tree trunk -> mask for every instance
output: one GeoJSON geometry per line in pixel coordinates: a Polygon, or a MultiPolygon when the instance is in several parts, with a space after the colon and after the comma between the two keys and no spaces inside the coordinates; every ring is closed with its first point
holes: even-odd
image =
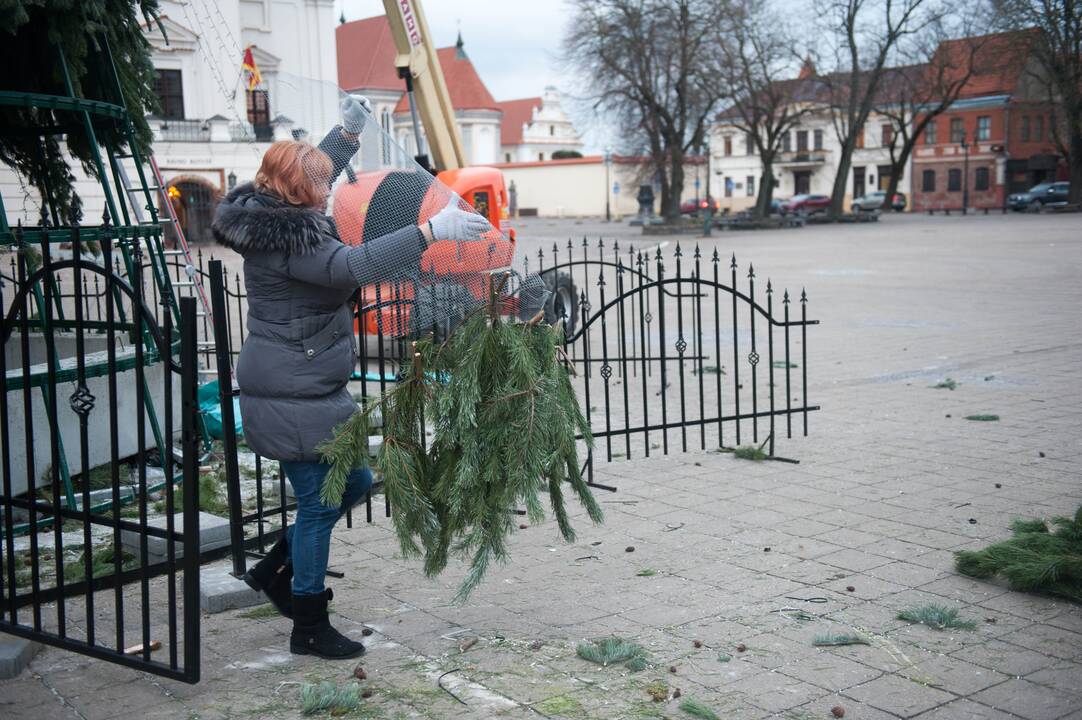
{"type": "Polygon", "coordinates": [[[670,153],[670,204],[667,210],[663,213],[666,220],[670,222],[679,222],[681,215],[680,209],[684,179],[684,169],[683,165],[684,155],[679,145],[671,147],[670,153]]]}
{"type": "Polygon", "coordinates": [[[893,210],[893,198],[897,191],[901,176],[904,172],[909,158],[916,143],[917,133],[914,133],[912,137],[904,141],[898,156],[891,166],[891,173],[886,192],[886,196],[884,210],[893,210]]]}
{"type": "Polygon", "coordinates": [[[762,173],[759,181],[760,183],[756,206],[756,215],[764,219],[770,215],[774,187],[773,176],[773,156],[764,155],[762,157],[762,173]]]}
{"type": "Polygon", "coordinates": [[[831,195],[830,219],[838,219],[844,212],[844,198],[847,184],[851,169],[853,150],[851,138],[842,146],[831,195]]]}

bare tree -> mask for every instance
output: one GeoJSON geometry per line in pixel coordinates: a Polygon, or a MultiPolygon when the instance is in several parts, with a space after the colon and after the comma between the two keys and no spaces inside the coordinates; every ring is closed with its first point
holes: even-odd
{"type": "Polygon", "coordinates": [[[709,119],[715,113],[722,93],[719,78],[709,70],[715,65],[705,59],[717,50],[715,30],[724,17],[725,3],[714,0],[571,0],[572,14],[563,39],[562,56],[565,65],[584,78],[594,108],[613,116],[630,143],[646,149],[661,186],[661,214],[669,220],[679,219],[684,180],[684,157],[703,143],[709,119]]]}
{"type": "Polygon", "coordinates": [[[774,187],[773,166],[782,146],[783,139],[802,118],[818,106],[819,82],[814,76],[785,80],[777,79],[792,69],[795,58],[793,50],[795,43],[778,16],[766,3],[755,0],[741,0],[732,7],[730,19],[719,31],[719,40],[721,66],[717,69],[732,92],[732,98],[719,118],[744,133],[753,146],[761,161],[761,173],[755,211],[756,215],[763,217],[769,215],[774,187]]]}
{"type": "Polygon", "coordinates": [[[836,71],[823,77],[830,90],[833,122],[840,146],[839,156],[829,212],[833,218],[842,215],[846,187],[857,142],[880,94],[884,76],[904,42],[938,21],[945,14],[943,0],[833,0],[824,16],[824,32],[828,45],[828,52],[834,56],[836,71]]]}
{"type": "Polygon", "coordinates": [[[1030,40],[1029,50],[1036,61],[1036,67],[1026,72],[1042,86],[1052,110],[1053,135],[1061,152],[1067,159],[1070,176],[1069,203],[1079,203],[1082,198],[1082,0],[995,0],[994,5],[1007,28],[1017,30],[1035,29],[1035,33],[1025,33],[1019,40],[1030,40]],[[1037,37],[1031,39],[1023,37],[1033,34],[1037,37]]]}
{"type": "Polygon", "coordinates": [[[940,32],[930,34],[916,50],[927,58],[927,62],[885,70],[875,109],[877,114],[888,119],[892,127],[891,139],[888,145],[891,171],[886,194],[889,206],[916,146],[928,126],[957,100],[983,59],[979,52],[986,44],[987,36],[973,36],[966,32],[963,38],[947,41],[940,32]]]}

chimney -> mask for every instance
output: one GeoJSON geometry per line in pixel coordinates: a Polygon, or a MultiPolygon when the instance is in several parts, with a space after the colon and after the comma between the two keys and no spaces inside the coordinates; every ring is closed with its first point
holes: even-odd
{"type": "Polygon", "coordinates": [[[810,56],[806,56],[798,76],[798,79],[802,80],[814,77],[817,75],[817,70],[810,56]]]}

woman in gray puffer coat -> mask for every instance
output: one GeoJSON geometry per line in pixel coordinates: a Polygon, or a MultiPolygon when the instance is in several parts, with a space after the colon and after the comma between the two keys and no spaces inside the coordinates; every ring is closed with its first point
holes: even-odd
{"type": "Polygon", "coordinates": [[[299,504],[294,524],[244,579],[254,588],[264,592],[282,614],[293,619],[291,652],[331,658],[356,657],[364,653],[364,646],[341,635],[328,622],[327,605],[332,593],[324,587],[331,530],[339,518],[369,491],[372,476],[366,468],[352,472],[340,507],[325,507],[320,500],[320,487],[329,468],[314,449],[331,435],[331,430],[358,409],[347,387],[357,359],[350,299],[358,287],[389,279],[416,266],[431,240],[476,238],[489,228],[482,216],[460,210],[452,203],[422,226],[410,226],[354,247],[340,243],[332,220],[324,213],[331,184],[360,146],[357,139],[365,120],[367,99],[351,95],[343,101],[343,126],[334,128],[318,149],[304,142],[278,141],[266,151],[254,183],[240,185],[219,204],[212,227],[216,240],[243,255],[248,304],[248,336],[244,342],[236,369],[246,443],[258,454],[280,462],[299,504]]]}

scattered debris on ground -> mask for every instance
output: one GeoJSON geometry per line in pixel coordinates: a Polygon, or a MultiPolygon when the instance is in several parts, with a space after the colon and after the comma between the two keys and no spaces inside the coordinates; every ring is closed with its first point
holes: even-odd
{"type": "Polygon", "coordinates": [[[927,604],[904,609],[898,613],[897,618],[915,624],[922,624],[937,630],[948,629],[973,630],[976,626],[976,621],[960,619],[958,608],[950,608],[935,604],[927,604]]]}
{"type": "Polygon", "coordinates": [[[940,381],[931,387],[934,389],[947,389],[952,391],[956,389],[959,384],[954,380],[948,377],[944,380],[940,381]]]}
{"type": "Polygon", "coordinates": [[[588,642],[584,642],[577,645],[576,652],[580,658],[606,667],[613,664],[624,663],[627,668],[633,671],[643,670],[647,666],[644,648],[636,643],[616,637],[607,637],[588,642]]]}
{"type": "Polygon", "coordinates": [[[355,709],[360,705],[359,686],[352,684],[342,688],[338,687],[336,683],[329,681],[324,681],[317,684],[307,683],[301,686],[300,694],[301,712],[305,715],[311,715],[323,711],[329,711],[333,714],[341,714],[355,709]]]}
{"type": "Polygon", "coordinates": [[[651,568],[643,568],[636,573],[637,576],[642,577],[651,577],[656,575],[657,571],[651,568]]]}
{"type": "Polygon", "coordinates": [[[964,418],[971,421],[986,422],[1000,421],[1000,416],[995,414],[976,414],[967,416],[964,418]]]}
{"type": "Polygon", "coordinates": [[[655,680],[646,686],[646,692],[654,702],[662,702],[667,700],[669,696],[669,688],[667,684],[660,680],[655,680]]]}
{"type": "Polygon", "coordinates": [[[739,459],[755,461],[762,461],[768,458],[768,455],[761,447],[753,446],[741,446],[732,450],[732,454],[739,459]]]}
{"type": "Polygon", "coordinates": [[[846,633],[828,633],[815,636],[812,644],[817,647],[834,646],[861,645],[866,645],[870,644],[866,639],[858,635],[846,633]]]}
{"type": "Polygon", "coordinates": [[[999,575],[1004,576],[1012,590],[1055,595],[1082,603],[1082,505],[1072,518],[1058,517],[1051,519],[1051,527],[1043,520],[1015,520],[1011,526],[1013,538],[976,551],[960,551],[955,553],[956,568],[961,574],[978,578],[989,578],[999,575]]]}
{"type": "Polygon", "coordinates": [[[689,715],[704,720],[720,720],[719,716],[709,707],[691,698],[687,698],[682,701],[679,706],[680,710],[689,715]]]}

